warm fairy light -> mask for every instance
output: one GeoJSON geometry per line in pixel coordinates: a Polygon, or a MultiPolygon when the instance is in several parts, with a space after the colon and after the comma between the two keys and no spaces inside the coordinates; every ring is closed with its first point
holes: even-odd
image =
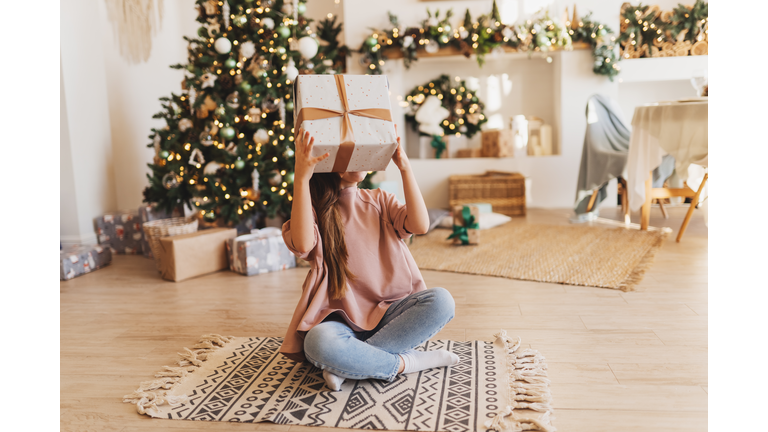
{"type": "Polygon", "coordinates": [[[280,173],[281,175],[285,175],[286,173],[286,171],[285,170],[281,170],[280,173]]]}
{"type": "Polygon", "coordinates": [[[243,210],[239,208],[238,209],[237,213],[239,214],[243,214],[243,210]]]}
{"type": "Polygon", "coordinates": [[[225,199],[229,199],[230,197],[230,195],[229,194],[225,194],[225,199]]]}
{"type": "Polygon", "coordinates": [[[273,157],[272,160],[273,162],[277,162],[277,157],[273,157]]]}
{"type": "MultiPolygon", "coordinates": [[[[197,163],[199,164],[196,164],[196,168],[199,168],[197,169],[201,168],[201,164],[197,163]]],[[[207,181],[207,180],[208,179],[204,180],[207,181]]]]}
{"type": "Polygon", "coordinates": [[[185,150],[189,151],[191,147],[191,144],[190,143],[186,143],[184,147],[185,150]]]}
{"type": "Polygon", "coordinates": [[[263,201],[263,205],[267,205],[269,203],[266,201],[267,200],[263,201]]]}

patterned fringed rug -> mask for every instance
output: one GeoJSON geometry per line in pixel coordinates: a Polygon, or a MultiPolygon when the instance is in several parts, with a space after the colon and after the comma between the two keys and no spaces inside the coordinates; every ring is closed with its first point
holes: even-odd
{"type": "Polygon", "coordinates": [[[399,376],[391,383],[379,380],[346,380],[339,392],[328,391],[320,370],[308,363],[297,363],[277,353],[283,338],[267,337],[231,337],[207,334],[191,349],[185,348],[176,367],[166,367],[155,375],[157,379],[141,383],[139,388],[122,400],[136,405],[139,413],[158,418],[252,423],[266,421],[281,424],[388,430],[450,431],[523,430],[553,431],[551,397],[544,358],[535,350],[520,348],[520,339],[513,340],[502,330],[491,342],[479,341],[458,342],[447,340],[430,341],[415,349],[420,350],[448,349],[460,356],[460,364],[449,368],[438,368],[399,376]]]}
{"type": "Polygon", "coordinates": [[[446,271],[545,282],[619,289],[631,292],[654,262],[655,255],[668,235],[668,231],[642,231],[630,229],[561,225],[546,225],[508,223],[499,227],[480,231],[479,245],[454,245],[446,239],[451,231],[440,229],[434,230],[427,235],[418,237],[408,246],[420,269],[446,271]]]}

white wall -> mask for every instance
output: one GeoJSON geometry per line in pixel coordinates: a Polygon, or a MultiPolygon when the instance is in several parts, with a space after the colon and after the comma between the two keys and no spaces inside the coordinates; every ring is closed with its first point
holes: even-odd
{"type": "Polygon", "coordinates": [[[111,132],[115,162],[115,180],[116,209],[137,209],[142,202],[142,191],[147,185],[146,174],[150,172],[146,164],[152,161],[155,151],[145,146],[152,141],[148,137],[153,127],[160,128],[166,125],[162,119],[153,119],[152,115],[160,110],[159,97],[181,92],[182,71],[168,68],[172,64],[186,61],[186,42],[182,39],[183,35],[194,36],[199,25],[195,20],[197,13],[191,1],[165,1],[161,31],[152,39],[152,49],[147,63],[130,64],[120,55],[118,42],[111,23],[108,19],[104,0],[98,2],[99,23],[94,30],[101,35],[98,49],[102,49],[107,80],[106,87],[109,103],[109,115],[112,128],[111,132]]]}
{"type": "Polygon", "coordinates": [[[70,153],[71,167],[62,169],[62,188],[66,184],[74,186],[74,199],[71,192],[62,190],[61,199],[66,214],[73,215],[70,206],[75,201],[77,220],[61,219],[61,242],[95,242],[93,218],[115,208],[116,203],[113,153],[112,148],[103,53],[98,44],[94,47],[94,23],[100,22],[97,10],[90,0],[72,0],[64,3],[61,8],[61,74],[64,105],[61,116],[63,140],[61,146],[66,146],[67,142],[64,124],[69,135],[68,148],[62,147],[62,154],[70,153]]]}
{"type": "MultiPolygon", "coordinates": [[[[172,64],[186,61],[187,45],[182,35],[194,36],[200,24],[194,20],[198,12],[190,0],[165,0],[161,28],[152,40],[152,50],[147,63],[130,64],[120,56],[112,25],[108,19],[104,1],[71,0],[61,3],[61,144],[60,229],[62,242],[95,242],[93,218],[110,211],[138,208],[143,198],[142,191],[147,185],[148,163],[152,162],[153,150],[147,147],[152,127],[163,127],[165,122],[151,118],[160,108],[159,97],[181,92],[183,71],[168,68],[172,64]]],[[[306,15],[318,21],[329,13],[341,13],[342,8],[332,0],[309,0],[306,15]]]]}
{"type": "MultiPolygon", "coordinates": [[[[460,57],[419,59],[406,71],[401,60],[389,60],[383,69],[389,78],[394,118],[400,130],[404,128],[403,112],[396,102],[414,87],[446,73],[464,78],[474,76],[481,80],[480,97],[487,103],[491,99],[489,81],[505,76],[512,84],[510,93],[502,94],[499,111],[505,127],[513,114],[537,115],[553,126],[553,134],[560,150],[560,155],[546,157],[520,157],[501,159],[477,158],[454,161],[413,160],[418,153],[418,134],[409,130],[404,134],[405,144],[429,206],[446,207],[448,178],[451,174],[481,173],[489,169],[500,169],[520,172],[532,180],[531,199],[528,204],[537,207],[573,207],[576,184],[586,124],[584,116],[586,103],[591,94],[600,93],[620,100],[630,121],[635,106],[656,100],[677,98],[691,87],[677,76],[674,82],[634,83],[620,91],[619,83],[593,73],[591,53],[587,50],[552,53],[553,61],[550,65],[540,58],[529,60],[522,54],[505,54],[496,59],[491,57],[481,69],[473,59],[460,57]]],[[[344,7],[347,44],[355,50],[370,33],[370,28],[388,28],[387,11],[395,12],[405,26],[417,26],[426,16],[426,10],[454,8],[453,23],[458,26],[467,7],[474,18],[491,11],[492,0],[422,2],[403,0],[394,0],[380,3],[361,0],[345,0],[344,7]]],[[[543,7],[550,7],[552,19],[560,20],[567,5],[571,17],[574,2],[525,0],[498,0],[503,21],[510,22],[525,18],[543,7]]],[[[594,19],[606,23],[615,31],[619,31],[619,11],[623,1],[609,0],[575,1],[580,17],[592,10],[594,19]]],[[[642,69],[647,64],[636,60],[633,79],[642,82],[646,74],[642,69]]],[[[350,73],[364,73],[357,55],[349,61],[350,73]]],[[[706,65],[706,59],[679,60],[685,68],[706,65]]],[[[662,9],[671,9],[677,5],[676,1],[657,2],[662,9]]],[[[388,170],[388,180],[400,181],[395,171],[388,170]]],[[[605,204],[616,203],[613,192],[605,204]]],[[[665,71],[652,78],[663,80],[665,71]]],[[[683,76],[688,72],[678,70],[677,75],[683,76]]],[[[480,137],[475,137],[472,144],[477,145],[480,137]]]]}

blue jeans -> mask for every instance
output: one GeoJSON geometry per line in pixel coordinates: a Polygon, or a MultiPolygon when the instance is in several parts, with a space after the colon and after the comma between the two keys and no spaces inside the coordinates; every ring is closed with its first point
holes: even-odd
{"type": "Polygon", "coordinates": [[[378,325],[371,331],[354,332],[343,320],[334,314],[307,332],[304,341],[304,352],[306,359],[319,368],[344,378],[357,380],[371,378],[392,381],[397,374],[399,366],[399,354],[412,349],[428,340],[438,332],[454,317],[455,303],[450,293],[443,288],[433,288],[415,293],[391,305],[378,325]]]}

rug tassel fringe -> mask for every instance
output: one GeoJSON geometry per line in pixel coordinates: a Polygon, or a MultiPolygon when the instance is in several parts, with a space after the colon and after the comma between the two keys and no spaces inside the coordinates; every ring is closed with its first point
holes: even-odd
{"type": "Polygon", "coordinates": [[[167,394],[189,374],[201,367],[211,353],[221,348],[235,338],[231,336],[223,336],[216,334],[202,335],[199,342],[192,347],[194,349],[184,348],[185,353],[178,353],[180,358],[177,362],[178,367],[164,366],[164,370],[155,373],[156,380],[142,382],[137,390],[131,394],[123,396],[123,402],[136,404],[138,413],[155,417],[160,415],[159,405],[167,404],[173,408],[189,400],[186,396],[176,396],[167,394]]]}
{"type": "Polygon", "coordinates": [[[484,423],[487,428],[499,432],[508,430],[517,431],[537,430],[547,432],[552,432],[556,430],[551,424],[550,415],[552,411],[552,398],[548,386],[550,381],[547,377],[545,358],[537,351],[532,349],[521,349],[521,340],[519,336],[515,341],[502,329],[499,333],[495,334],[496,342],[503,345],[507,354],[507,370],[510,382],[509,387],[509,404],[491,419],[484,423]],[[544,413],[539,420],[533,418],[517,419],[514,413],[514,409],[526,409],[544,413]],[[509,420],[504,419],[511,416],[509,420]]]}
{"type": "Polygon", "coordinates": [[[667,231],[663,231],[661,236],[654,245],[653,244],[625,280],[619,284],[619,289],[625,292],[634,291],[636,285],[642,281],[646,272],[651,268],[655,260],[656,253],[670,233],[667,231]]]}

